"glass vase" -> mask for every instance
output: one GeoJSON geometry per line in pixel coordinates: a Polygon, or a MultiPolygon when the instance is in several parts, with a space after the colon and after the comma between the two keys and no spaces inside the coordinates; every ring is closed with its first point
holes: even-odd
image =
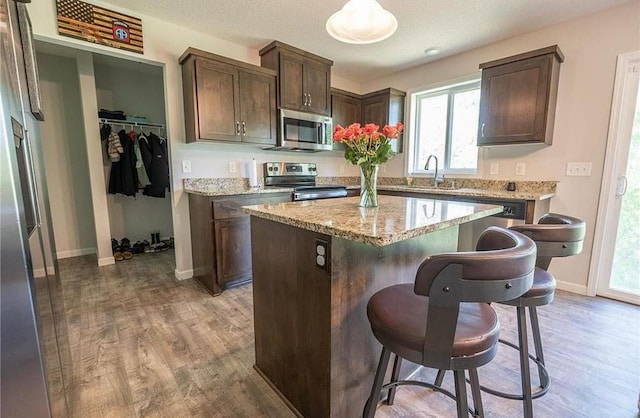
{"type": "Polygon", "coordinates": [[[361,180],[360,189],[360,198],[358,206],[363,207],[378,207],[377,186],[377,180],[379,168],[379,165],[375,164],[360,164],[360,176],[361,180]]]}

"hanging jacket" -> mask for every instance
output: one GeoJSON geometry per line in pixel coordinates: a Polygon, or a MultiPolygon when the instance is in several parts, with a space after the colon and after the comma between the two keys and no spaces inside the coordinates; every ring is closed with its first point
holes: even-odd
{"type": "Polygon", "coordinates": [[[144,133],[140,133],[134,140],[134,150],[136,158],[136,169],[138,176],[139,188],[143,188],[146,186],[151,184],[145,167],[143,161],[140,146],[140,141],[146,141],[147,139],[144,133]]]}
{"type": "Polygon", "coordinates": [[[167,150],[167,140],[152,133],[147,136],[147,141],[140,141],[140,149],[147,172],[151,184],[145,187],[143,194],[148,196],[155,197],[164,198],[166,189],[169,185],[168,155],[167,150]]]}
{"type": "Polygon", "coordinates": [[[109,193],[114,194],[123,194],[127,196],[135,196],[138,186],[138,180],[136,168],[136,158],[134,148],[134,140],[122,129],[118,134],[119,140],[124,151],[120,155],[119,161],[112,162],[109,181],[109,193]]]}
{"type": "Polygon", "coordinates": [[[112,162],[116,162],[120,160],[120,156],[124,151],[120,140],[119,135],[114,132],[111,132],[108,137],[108,147],[107,152],[112,162]]]}

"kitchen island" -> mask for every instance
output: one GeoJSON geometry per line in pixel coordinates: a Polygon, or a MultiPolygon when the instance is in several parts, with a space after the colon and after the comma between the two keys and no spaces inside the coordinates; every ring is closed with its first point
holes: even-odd
{"type": "Polygon", "coordinates": [[[379,208],[358,208],[358,197],[247,206],[242,211],[251,215],[251,227],[256,360],[255,368],[299,417],[360,417],[371,386],[380,349],[371,332],[366,315],[366,303],[375,292],[392,284],[413,282],[418,266],[430,254],[457,250],[458,225],[501,212],[502,206],[391,196],[379,196],[379,208]]]}

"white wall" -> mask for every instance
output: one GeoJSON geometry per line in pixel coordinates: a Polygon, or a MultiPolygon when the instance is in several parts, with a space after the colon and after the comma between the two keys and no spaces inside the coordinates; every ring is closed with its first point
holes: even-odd
{"type": "MultiPolygon", "coordinates": [[[[122,110],[128,115],[146,116],[149,122],[162,124],[166,123],[165,112],[164,87],[162,69],[148,64],[140,64],[133,66],[121,65],[116,58],[111,58],[111,62],[104,58],[98,59],[94,59],[95,81],[98,107],[113,110],[122,110]]],[[[151,242],[151,231],[159,231],[162,238],[173,236],[172,214],[170,192],[163,198],[149,197],[140,193],[133,197],[108,194],[107,197],[111,235],[119,241],[125,237],[129,238],[132,244],[136,241],[146,239],[151,242]]],[[[105,165],[105,191],[108,186],[111,163],[105,165]]],[[[117,131],[123,128],[114,124],[111,128],[117,131]]]]}
{"type": "MultiPolygon", "coordinates": [[[[480,75],[477,64],[555,44],[559,45],[565,56],[565,61],[561,66],[553,145],[549,147],[522,146],[496,147],[485,150],[480,168],[484,178],[515,179],[515,162],[526,162],[526,174],[521,180],[559,180],[557,195],[551,201],[551,211],[573,215],[586,220],[588,228],[583,252],[580,256],[552,262],[551,270],[567,289],[585,294],[593,240],[610,112],[615,68],[617,55],[640,49],[640,24],[639,1],[496,43],[405,71],[363,83],[363,90],[373,90],[387,86],[408,90],[476,73],[480,75]],[[565,177],[566,162],[593,162],[592,177],[565,177]],[[499,175],[489,176],[489,164],[499,162],[499,175]]],[[[402,167],[395,165],[396,173],[400,176],[402,167]]]]}
{"type": "Polygon", "coordinates": [[[93,213],[90,191],[90,184],[87,176],[88,166],[82,119],[79,88],[76,64],[74,59],[39,53],[37,54],[45,121],[40,123],[45,170],[47,179],[57,255],[58,259],[95,252],[96,242],[93,213]]]}

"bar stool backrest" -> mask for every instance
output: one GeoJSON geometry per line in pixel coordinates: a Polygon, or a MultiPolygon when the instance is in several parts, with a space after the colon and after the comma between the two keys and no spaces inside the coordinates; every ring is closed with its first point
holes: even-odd
{"type": "Polygon", "coordinates": [[[544,214],[539,220],[537,224],[514,225],[510,229],[521,233],[531,238],[537,244],[537,260],[536,265],[542,269],[547,270],[552,258],[557,257],[565,257],[579,254],[582,250],[585,235],[586,225],[584,221],[580,219],[564,215],[553,213],[544,214]]]}

